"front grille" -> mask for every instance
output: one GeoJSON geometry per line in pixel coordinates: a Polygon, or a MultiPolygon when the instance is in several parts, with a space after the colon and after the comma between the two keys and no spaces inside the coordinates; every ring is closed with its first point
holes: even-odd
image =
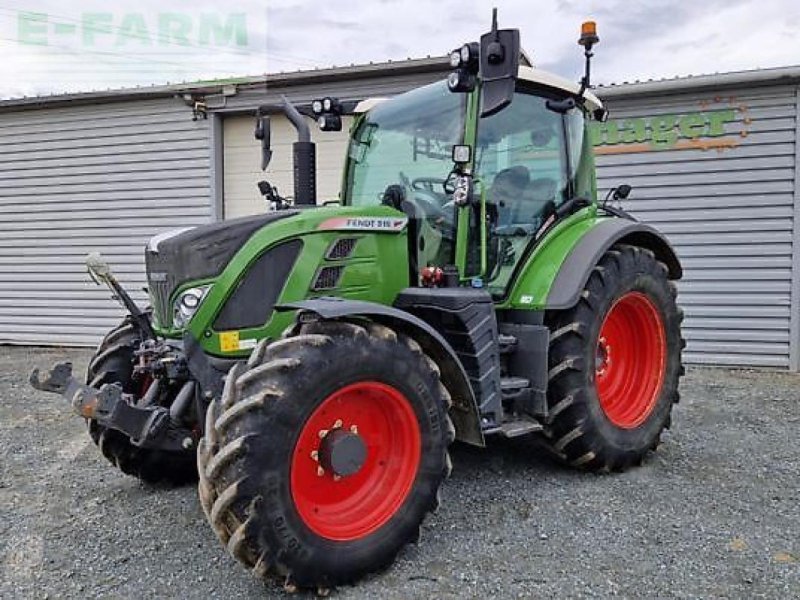
{"type": "Polygon", "coordinates": [[[327,290],[336,288],[345,266],[338,265],[340,266],[327,266],[319,270],[315,278],[312,286],[312,290],[315,291],[327,290]]]}
{"type": "Polygon", "coordinates": [[[145,252],[145,258],[149,291],[156,323],[162,327],[170,328],[172,321],[171,308],[169,300],[178,283],[174,274],[171,269],[171,262],[168,258],[152,252],[145,252]]]}

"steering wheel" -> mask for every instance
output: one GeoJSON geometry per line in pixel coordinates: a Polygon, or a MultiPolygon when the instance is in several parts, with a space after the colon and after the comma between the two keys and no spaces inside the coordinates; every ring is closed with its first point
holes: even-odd
{"type": "Polygon", "coordinates": [[[405,200],[414,206],[419,216],[429,220],[432,226],[441,230],[452,229],[453,223],[452,210],[447,210],[447,204],[443,205],[442,201],[443,193],[434,191],[433,185],[442,184],[445,180],[432,177],[422,177],[411,180],[404,172],[399,171],[399,181],[411,192],[406,195],[405,200]]]}
{"type": "Polygon", "coordinates": [[[438,184],[443,189],[446,180],[441,178],[429,177],[418,177],[411,181],[410,187],[415,190],[422,191],[435,192],[434,186],[438,184]]]}

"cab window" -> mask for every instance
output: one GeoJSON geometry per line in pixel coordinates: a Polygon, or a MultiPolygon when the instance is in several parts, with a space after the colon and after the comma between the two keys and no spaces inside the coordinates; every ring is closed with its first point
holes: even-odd
{"type": "MultiPolygon", "coordinates": [[[[476,172],[487,192],[487,212],[489,216],[487,286],[494,294],[502,294],[526,248],[542,225],[555,209],[573,195],[574,175],[568,165],[566,136],[584,135],[568,127],[564,115],[547,108],[547,96],[518,91],[509,107],[479,122],[476,152],[476,172]]],[[[576,145],[579,153],[582,139],[576,145]]]]}

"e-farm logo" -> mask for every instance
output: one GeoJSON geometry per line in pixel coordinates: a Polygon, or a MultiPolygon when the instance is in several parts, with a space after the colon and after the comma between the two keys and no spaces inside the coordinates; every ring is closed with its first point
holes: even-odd
{"type": "Polygon", "coordinates": [[[19,12],[17,22],[17,39],[21,44],[38,46],[65,45],[73,46],[77,44],[86,48],[111,45],[116,47],[155,46],[246,47],[248,43],[247,17],[246,13],[205,13],[195,14],[175,12],[165,12],[150,14],[131,12],[119,14],[108,12],[85,12],[68,19],[39,12],[19,12]]]}
{"type": "Polygon", "coordinates": [[[613,120],[602,123],[592,123],[590,129],[596,155],[634,153],[673,150],[716,150],[720,152],[737,147],[748,136],[752,120],[745,104],[739,103],[735,97],[726,98],[717,97],[700,101],[698,111],[662,114],[613,120]]]}

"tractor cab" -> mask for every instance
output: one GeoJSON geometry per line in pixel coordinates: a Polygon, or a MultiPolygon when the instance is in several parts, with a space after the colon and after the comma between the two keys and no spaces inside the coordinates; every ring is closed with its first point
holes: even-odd
{"type": "Polygon", "coordinates": [[[456,265],[464,279],[483,285],[501,299],[526,251],[554,221],[559,210],[570,202],[576,207],[584,207],[595,199],[594,161],[585,122],[602,106],[595,96],[587,92],[583,106],[572,101],[579,86],[529,67],[521,67],[508,106],[488,116],[477,115],[480,92],[452,93],[446,82],[437,82],[381,103],[359,117],[351,135],[341,196],[345,206],[387,205],[403,212],[410,218],[409,245],[412,281],[425,269],[456,265]],[[459,184],[468,186],[470,196],[461,204],[453,199],[459,184]]]}

